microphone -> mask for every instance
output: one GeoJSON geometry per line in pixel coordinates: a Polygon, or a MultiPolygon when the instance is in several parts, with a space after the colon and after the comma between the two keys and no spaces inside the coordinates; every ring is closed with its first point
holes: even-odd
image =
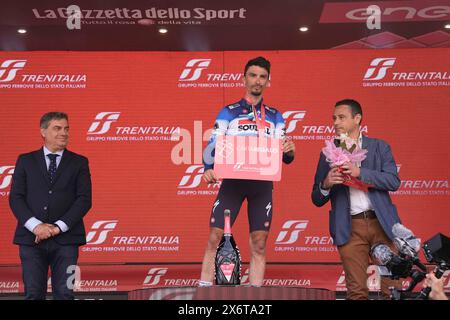
{"type": "Polygon", "coordinates": [[[413,263],[417,266],[423,271],[427,271],[426,267],[421,263],[418,257],[418,253],[420,249],[420,240],[415,237],[411,230],[399,223],[395,223],[392,229],[392,232],[395,238],[393,240],[394,244],[398,250],[400,254],[412,259],[413,263]]]}
{"type": "Polygon", "coordinates": [[[394,255],[394,253],[387,245],[380,243],[379,244],[375,244],[371,249],[370,254],[375,263],[380,266],[386,266],[392,259],[394,255]]]}
{"type": "Polygon", "coordinates": [[[410,257],[416,257],[420,249],[420,240],[415,237],[411,230],[399,223],[395,223],[392,228],[392,232],[395,237],[394,239],[394,243],[398,250],[402,253],[410,257]]]}
{"type": "Polygon", "coordinates": [[[370,254],[375,263],[379,266],[385,266],[389,272],[386,272],[383,268],[379,268],[380,275],[385,276],[390,276],[396,278],[405,278],[409,275],[412,268],[412,261],[404,259],[398,256],[386,245],[382,243],[373,245],[370,251],[370,254]]]}

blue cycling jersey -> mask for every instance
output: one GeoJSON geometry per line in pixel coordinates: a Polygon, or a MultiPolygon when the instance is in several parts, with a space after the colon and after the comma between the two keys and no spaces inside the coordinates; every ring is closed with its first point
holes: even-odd
{"type": "MultiPolygon", "coordinates": [[[[246,136],[258,136],[258,130],[251,104],[250,106],[244,98],[238,102],[224,107],[219,113],[216,119],[211,137],[205,149],[203,156],[204,171],[213,168],[214,151],[217,135],[223,135],[246,136]]],[[[264,105],[265,111],[264,136],[272,138],[283,139],[285,135],[285,123],[281,113],[274,108],[265,105],[262,100],[255,107],[259,120],[261,117],[261,105],[264,105]]],[[[283,153],[283,162],[289,163],[294,159],[283,153]]]]}

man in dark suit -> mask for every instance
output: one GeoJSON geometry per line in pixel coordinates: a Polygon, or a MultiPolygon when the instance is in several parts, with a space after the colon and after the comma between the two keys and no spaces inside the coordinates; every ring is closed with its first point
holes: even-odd
{"type": "MultiPolygon", "coordinates": [[[[363,114],[360,104],[356,100],[346,99],[336,103],[333,117],[336,136],[347,134],[355,143],[360,148],[368,150],[367,157],[359,164],[353,164],[349,162],[343,165],[344,173],[349,174],[363,182],[373,186],[366,192],[352,187],[344,186],[343,174],[339,172],[337,167],[331,168],[323,153],[321,153],[316,172],[312,193],[312,201],[316,206],[321,207],[331,200],[331,209],[329,215],[329,229],[342,261],[346,277],[347,299],[368,299],[367,276],[367,268],[369,264],[369,253],[372,246],[378,243],[385,243],[395,250],[392,241],[393,237],[392,226],[400,221],[395,205],[391,201],[388,191],[396,191],[400,185],[400,180],[397,173],[397,168],[389,145],[384,141],[364,136],[359,132],[363,114]]],[[[385,298],[389,296],[389,286],[399,287],[399,281],[391,281],[383,277],[380,286],[385,298]]]]}
{"type": "Polygon", "coordinates": [[[40,129],[44,142],[44,146],[36,151],[20,155],[17,161],[13,177],[9,200],[11,209],[18,221],[13,242],[19,246],[25,292],[25,299],[45,299],[47,290],[47,278],[49,265],[51,269],[51,280],[54,299],[73,299],[73,284],[75,267],[77,263],[79,246],[86,243],[84,225],[82,220],[91,207],[91,183],[88,159],[66,149],[68,143],[69,133],[68,117],[66,113],[56,112],[51,112],[43,115],[40,121],[40,129]]]}

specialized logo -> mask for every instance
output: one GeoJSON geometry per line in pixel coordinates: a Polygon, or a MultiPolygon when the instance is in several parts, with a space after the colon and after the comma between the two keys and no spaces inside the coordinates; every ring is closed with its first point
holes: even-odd
{"type": "Polygon", "coordinates": [[[12,81],[15,77],[17,72],[25,67],[25,65],[27,61],[25,60],[6,60],[1,64],[0,69],[0,82],[7,82],[12,81]]]}
{"type": "Polygon", "coordinates": [[[217,201],[213,204],[213,208],[212,211],[214,212],[217,206],[219,205],[220,201],[221,200],[215,200],[217,201]]]}
{"type": "Polygon", "coordinates": [[[286,134],[293,132],[296,128],[297,122],[303,121],[304,118],[306,114],[306,111],[287,111],[283,113],[283,118],[285,119],[286,123],[286,134]]]}
{"type": "Polygon", "coordinates": [[[12,179],[12,176],[14,172],[15,167],[13,166],[1,166],[0,169],[0,189],[4,189],[8,187],[11,183],[12,179]]]}
{"type": "Polygon", "coordinates": [[[298,239],[300,232],[305,230],[308,224],[309,220],[288,220],[283,224],[282,229],[283,229],[279,234],[275,242],[275,244],[290,244],[295,243],[298,239]]]}
{"type": "Polygon", "coordinates": [[[103,134],[109,131],[112,123],[118,120],[119,116],[120,116],[120,112],[101,112],[96,115],[95,120],[91,125],[88,131],[88,134],[103,134]]]}
{"type": "Polygon", "coordinates": [[[168,269],[169,268],[151,268],[148,272],[147,276],[145,279],[143,283],[143,285],[148,286],[152,286],[157,285],[160,281],[161,277],[167,273],[168,269]]]}
{"type": "Polygon", "coordinates": [[[267,217],[269,217],[270,212],[272,208],[272,205],[270,201],[267,206],[264,208],[267,209],[267,217]]]}
{"type": "Polygon", "coordinates": [[[375,58],[377,59],[373,59],[371,63],[364,76],[364,80],[371,81],[383,79],[386,75],[387,69],[392,68],[396,60],[396,58],[375,58]]]}
{"type": "Polygon", "coordinates": [[[199,186],[201,182],[202,176],[204,172],[204,170],[203,165],[192,165],[187,168],[186,173],[182,178],[178,186],[178,188],[195,188],[199,186]]]}
{"type": "Polygon", "coordinates": [[[185,68],[182,72],[179,78],[179,81],[194,81],[200,78],[202,71],[207,68],[210,64],[211,63],[211,59],[193,59],[188,61],[185,68]]]}
{"type": "Polygon", "coordinates": [[[97,221],[92,225],[91,230],[87,235],[86,240],[87,244],[90,245],[97,245],[105,242],[108,233],[114,230],[117,225],[118,221],[119,220],[100,220],[102,221],[97,221]]]}

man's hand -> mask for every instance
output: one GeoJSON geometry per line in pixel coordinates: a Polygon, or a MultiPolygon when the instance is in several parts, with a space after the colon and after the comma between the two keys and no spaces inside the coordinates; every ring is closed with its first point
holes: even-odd
{"type": "Polygon", "coordinates": [[[322,184],[322,188],[325,189],[329,189],[334,185],[338,184],[342,184],[344,181],[343,174],[340,173],[338,167],[334,167],[332,168],[331,168],[322,184]]]}
{"type": "Polygon", "coordinates": [[[214,183],[216,183],[218,181],[214,171],[213,169],[209,169],[204,172],[203,177],[204,181],[209,184],[214,183]]]}
{"type": "Polygon", "coordinates": [[[34,228],[33,232],[36,236],[35,241],[36,244],[51,237],[58,235],[61,231],[58,227],[51,224],[48,224],[42,223],[40,224],[34,228]]]}
{"type": "Polygon", "coordinates": [[[52,225],[42,223],[38,225],[33,229],[33,232],[36,236],[35,242],[38,243],[43,240],[50,238],[52,235],[52,229],[50,226],[52,225]]]}
{"type": "Polygon", "coordinates": [[[431,291],[429,295],[429,297],[433,300],[448,300],[448,299],[443,289],[443,278],[438,279],[433,272],[431,272],[426,275],[426,278],[424,282],[423,287],[431,287],[431,291]]]}
{"type": "Polygon", "coordinates": [[[351,162],[347,162],[343,165],[342,166],[343,172],[344,174],[348,174],[356,178],[358,178],[360,175],[360,168],[356,166],[352,163],[351,162]]]}
{"type": "Polygon", "coordinates": [[[61,233],[61,232],[60,228],[56,225],[49,224],[50,228],[51,226],[52,237],[53,237],[61,233]]]}
{"type": "Polygon", "coordinates": [[[283,142],[283,153],[287,154],[289,156],[294,157],[295,151],[295,145],[293,141],[291,140],[284,139],[283,142]]]}

